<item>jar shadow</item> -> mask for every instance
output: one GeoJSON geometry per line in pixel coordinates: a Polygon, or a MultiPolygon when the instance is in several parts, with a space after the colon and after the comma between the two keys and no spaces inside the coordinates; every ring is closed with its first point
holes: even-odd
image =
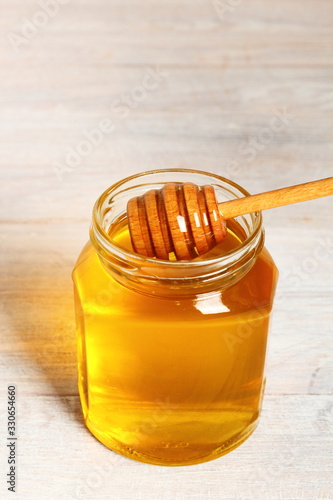
{"type": "Polygon", "coordinates": [[[23,291],[20,280],[11,290],[15,299],[15,308],[13,300],[5,299],[3,306],[8,324],[7,330],[11,332],[11,345],[16,347],[17,351],[7,353],[8,363],[15,364],[17,377],[13,382],[20,385],[20,379],[27,387],[30,379],[36,396],[56,398],[58,405],[81,425],[85,428],[77,385],[77,363],[75,321],[73,299],[73,291],[70,276],[71,268],[48,267],[47,273],[43,274],[37,265],[30,268],[31,280],[25,279],[24,283],[25,287],[23,291]]]}

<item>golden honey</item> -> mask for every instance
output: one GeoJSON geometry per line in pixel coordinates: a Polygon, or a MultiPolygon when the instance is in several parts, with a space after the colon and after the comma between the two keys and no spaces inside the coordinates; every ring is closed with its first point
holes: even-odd
{"type": "MultiPolygon", "coordinates": [[[[246,232],[237,221],[229,223],[227,238],[208,254],[191,263],[163,262],[151,259],[148,270],[144,258],[132,254],[126,219],[117,212],[113,218],[106,206],[111,198],[105,197],[101,200],[100,220],[107,218],[104,238],[112,241],[115,255],[94,238],[83,249],[73,272],[78,335],[79,390],[86,425],[101,442],[111,449],[133,459],[157,465],[190,465],[214,459],[234,449],[250,435],[257,425],[264,386],[264,368],[268,329],[277,277],[277,270],[259,235],[257,243],[246,251],[246,232]]],[[[134,196],[130,186],[128,197],[134,196]]]]}

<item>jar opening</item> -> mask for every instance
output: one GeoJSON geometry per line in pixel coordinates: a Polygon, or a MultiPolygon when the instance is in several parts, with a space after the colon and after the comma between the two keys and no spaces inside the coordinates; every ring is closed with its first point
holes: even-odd
{"type": "Polygon", "coordinates": [[[260,212],[241,216],[227,222],[229,230],[234,232],[239,239],[239,243],[237,247],[223,253],[215,253],[189,261],[169,261],[142,256],[118,244],[113,236],[115,226],[126,225],[126,209],[128,200],[133,197],[140,196],[150,189],[161,189],[165,183],[171,182],[176,183],[191,182],[199,185],[210,184],[214,187],[218,202],[230,200],[250,195],[247,191],[232,181],[211,173],[201,171],[182,169],[167,169],[150,171],[128,177],[108,188],[95,203],[90,234],[92,243],[96,250],[105,269],[124,284],[134,289],[151,286],[160,291],[164,287],[182,289],[183,293],[190,292],[193,287],[207,290],[216,287],[216,281],[224,281],[224,285],[229,286],[236,280],[240,279],[250,268],[263,247],[264,235],[262,224],[262,217],[260,212]]]}

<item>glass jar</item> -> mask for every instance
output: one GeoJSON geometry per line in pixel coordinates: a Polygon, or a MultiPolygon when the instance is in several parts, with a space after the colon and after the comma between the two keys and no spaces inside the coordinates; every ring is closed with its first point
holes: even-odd
{"type": "Polygon", "coordinates": [[[211,184],[215,189],[218,202],[248,195],[246,191],[235,183],[216,175],[198,171],[169,169],[147,172],[127,178],[107,189],[95,203],[89,242],[80,254],[73,273],[78,339],[79,390],[85,422],[92,434],[110,449],[135,460],[158,465],[191,465],[215,459],[237,447],[253,432],[258,422],[264,386],[264,368],[267,337],[278,272],[270,255],[265,248],[261,212],[243,216],[227,221],[228,237],[208,253],[191,261],[166,261],[140,256],[132,251],[126,219],[126,205],[130,198],[141,195],[149,189],[161,189],[166,182],[192,182],[198,185],[211,184]]]}

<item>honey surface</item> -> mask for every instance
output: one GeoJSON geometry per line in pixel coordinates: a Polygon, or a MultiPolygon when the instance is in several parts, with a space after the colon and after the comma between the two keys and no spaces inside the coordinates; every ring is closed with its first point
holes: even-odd
{"type": "MultiPolygon", "coordinates": [[[[253,267],[243,279],[227,290],[180,300],[177,294],[172,298],[160,298],[135,292],[120,284],[105,270],[91,245],[87,244],[78,261],[74,274],[79,345],[79,386],[86,424],[97,438],[112,449],[137,460],[164,465],[194,464],[215,458],[238,446],[255,428],[259,412],[264,379],[263,375],[267,333],[277,273],[273,262],[266,249],[261,253],[253,267]]],[[[241,244],[239,239],[230,230],[228,236],[213,252],[227,252],[241,244]]],[[[120,227],[112,236],[119,246],[130,248],[130,240],[126,226],[120,227]]]]}

